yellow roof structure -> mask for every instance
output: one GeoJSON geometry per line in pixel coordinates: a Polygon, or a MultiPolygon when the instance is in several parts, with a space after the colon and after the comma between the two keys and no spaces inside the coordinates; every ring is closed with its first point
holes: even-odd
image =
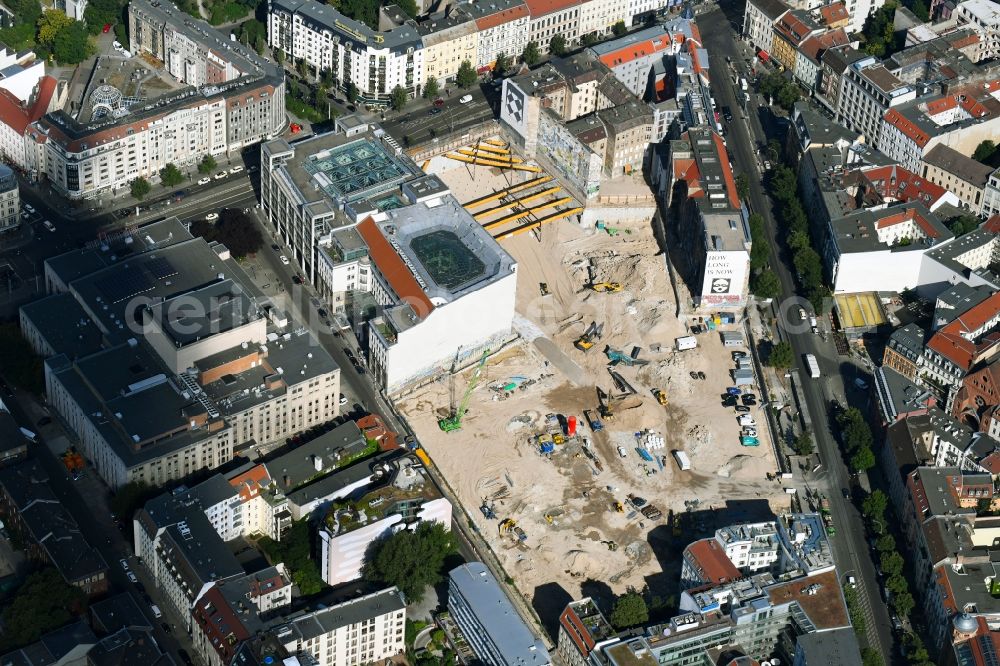
{"type": "Polygon", "coordinates": [[[861,293],[841,294],[834,295],[839,321],[843,329],[870,329],[879,327],[887,323],[878,295],[874,292],[859,292],[861,293]]]}

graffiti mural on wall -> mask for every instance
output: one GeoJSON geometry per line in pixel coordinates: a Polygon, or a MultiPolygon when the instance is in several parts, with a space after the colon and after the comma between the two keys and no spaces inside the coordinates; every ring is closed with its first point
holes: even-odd
{"type": "Polygon", "coordinates": [[[558,169],[562,176],[572,184],[589,199],[599,194],[602,165],[601,158],[577,140],[564,126],[561,122],[549,113],[543,111],[540,115],[538,138],[538,150],[558,169]]]}

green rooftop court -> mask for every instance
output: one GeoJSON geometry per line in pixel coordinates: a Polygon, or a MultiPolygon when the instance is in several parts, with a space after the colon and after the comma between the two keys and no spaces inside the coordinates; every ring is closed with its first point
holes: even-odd
{"type": "Polygon", "coordinates": [[[443,288],[454,291],[465,285],[478,279],[484,274],[486,266],[454,232],[447,230],[436,230],[413,238],[410,243],[412,249],[417,258],[434,282],[443,288]]]}
{"type": "Polygon", "coordinates": [[[371,196],[395,188],[412,175],[409,169],[380,143],[366,140],[357,140],[311,155],[301,165],[329,196],[353,201],[371,196]]]}

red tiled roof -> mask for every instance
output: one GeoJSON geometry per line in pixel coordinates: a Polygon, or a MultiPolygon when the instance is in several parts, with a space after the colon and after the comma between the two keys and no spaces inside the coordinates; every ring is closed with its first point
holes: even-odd
{"type": "Polygon", "coordinates": [[[435,307],[432,303],[400,256],[383,235],[371,216],[358,225],[358,231],[367,245],[373,262],[400,299],[408,302],[420,318],[426,317],[435,307]]]}
{"type": "Polygon", "coordinates": [[[791,12],[786,12],[775,24],[774,29],[779,35],[783,37],[796,47],[800,45],[804,40],[813,30],[803,21],[796,16],[791,12]]]}
{"type": "Polygon", "coordinates": [[[529,15],[527,5],[520,4],[482,17],[475,20],[478,31],[484,31],[529,15]]]}
{"type": "Polygon", "coordinates": [[[941,599],[944,610],[949,611],[949,615],[958,611],[958,608],[955,602],[955,596],[945,570],[945,567],[951,565],[938,565],[933,571],[935,581],[941,589],[939,594],[935,595],[936,598],[941,599]]]}
{"type": "Polygon", "coordinates": [[[688,184],[688,191],[687,196],[690,198],[700,198],[704,196],[704,192],[700,185],[701,174],[698,169],[697,162],[692,158],[674,158],[673,163],[674,181],[683,180],[688,184]]]}
{"type": "Polygon", "coordinates": [[[977,330],[996,315],[1000,308],[1000,291],[989,297],[934,333],[928,342],[928,347],[965,370],[971,367],[980,348],[991,346],[997,342],[994,336],[986,336],[979,344],[960,335],[977,330]]]}
{"type": "Polygon", "coordinates": [[[849,14],[843,2],[835,2],[821,8],[820,11],[824,23],[829,26],[840,22],[849,20],[849,14]]]}
{"type": "Polygon", "coordinates": [[[193,612],[195,631],[201,630],[208,642],[220,657],[223,663],[230,663],[240,644],[251,636],[236,614],[225,599],[219,585],[211,587],[199,600],[193,612]]]}
{"type": "Polygon", "coordinates": [[[728,195],[730,206],[734,209],[740,209],[740,203],[730,162],[729,163],[725,143],[720,135],[713,133],[713,138],[716,146],[718,157],[722,170],[728,195]]]}
{"type": "MultiPolygon", "coordinates": [[[[672,41],[669,35],[665,34],[655,39],[650,39],[609,52],[600,57],[601,62],[610,68],[627,63],[639,58],[658,53],[668,48],[672,41]]],[[[681,40],[683,36],[678,35],[681,40]]]]}
{"type": "Polygon", "coordinates": [[[960,49],[978,43],[980,40],[979,35],[973,32],[965,37],[954,41],[949,44],[956,49],[960,49]]]}
{"type": "Polygon", "coordinates": [[[525,0],[531,17],[534,18],[564,9],[572,6],[578,4],[579,0],[525,0]]]}
{"type": "Polygon", "coordinates": [[[239,494],[242,501],[245,502],[250,500],[257,496],[262,488],[270,478],[265,465],[259,464],[250,469],[244,473],[230,479],[229,483],[239,494]]]}
{"type": "Polygon", "coordinates": [[[820,52],[834,47],[846,45],[849,41],[845,32],[842,28],[838,28],[819,35],[808,38],[800,47],[801,52],[813,59],[817,60],[820,52]]]}
{"type": "Polygon", "coordinates": [[[989,231],[993,233],[1000,233],[1000,215],[995,215],[987,220],[982,226],[982,228],[989,231]]]}
{"type": "Polygon", "coordinates": [[[906,136],[912,140],[921,148],[925,146],[930,140],[930,136],[924,132],[908,119],[895,109],[889,109],[883,118],[890,124],[896,127],[906,136]]]}
{"type": "Polygon", "coordinates": [[[883,198],[891,198],[906,202],[917,201],[924,204],[928,209],[948,192],[945,188],[930,181],[911,171],[897,165],[889,165],[862,170],[863,176],[883,198]]]}
{"type": "Polygon", "coordinates": [[[690,544],[686,549],[689,558],[698,569],[703,580],[716,584],[728,582],[741,578],[743,574],[739,570],[726,555],[724,551],[714,538],[705,538],[690,544]]]}
{"type": "Polygon", "coordinates": [[[396,434],[388,429],[379,415],[375,414],[369,414],[357,419],[356,424],[362,432],[366,439],[374,440],[378,442],[381,451],[387,451],[396,449],[400,447],[398,443],[396,434]]]}
{"type": "Polygon", "coordinates": [[[57,85],[57,80],[51,76],[45,75],[39,81],[37,93],[30,108],[7,90],[0,90],[0,121],[9,126],[19,134],[23,134],[28,126],[42,117],[47,111],[57,85]]]}
{"type": "Polygon", "coordinates": [[[991,474],[1000,474],[1000,452],[991,452],[978,463],[991,474]]]}
{"type": "Polygon", "coordinates": [[[899,224],[912,221],[921,229],[928,238],[939,238],[941,234],[934,226],[915,209],[908,208],[900,212],[878,219],[875,223],[876,229],[884,229],[899,224]]]}

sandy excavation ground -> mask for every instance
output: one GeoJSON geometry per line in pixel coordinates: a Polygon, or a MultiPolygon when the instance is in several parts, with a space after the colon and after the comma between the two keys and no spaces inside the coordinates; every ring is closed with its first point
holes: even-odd
{"type": "MultiPolygon", "coordinates": [[[[628,587],[640,588],[663,569],[663,553],[653,553],[649,531],[667,524],[668,510],[684,512],[687,500],[700,499],[700,509],[724,506],[726,499],[762,498],[776,511],[788,507],[787,496],[765,476],[776,469],[766,432],[760,432],[761,447],[741,447],[734,410],[721,407],[720,396],[730,383],[731,356],[716,334],[700,335],[698,350],[673,353],[673,339],[687,333],[674,316],[675,306],[665,265],[647,219],[617,227],[632,230],[613,237],[566,220],[544,226],[539,237],[527,233],[502,242],[518,262],[518,313],[525,321],[518,328],[545,338],[522,341],[490,359],[459,432],[441,433],[435,422],[448,411],[450,390],[445,380],[399,402],[428,453],[450,483],[511,576],[529,599],[537,586],[555,582],[571,595],[579,596],[584,580],[604,581],[618,594],[628,587]],[[617,393],[607,368],[606,345],[629,353],[637,345],[648,366],[615,368],[638,392],[617,406],[615,417],[597,434],[586,427],[552,454],[543,457],[534,438],[544,431],[545,414],[573,415],[584,425],[584,410],[598,411],[597,387],[617,393]],[[629,492],[645,498],[664,513],[659,520],[648,520],[626,504],[619,514],[613,504],[625,501],[629,492]],[[664,438],[664,447],[648,451],[659,460],[645,463],[637,451],[636,433],[648,428],[664,438]],[[572,344],[591,321],[604,322],[604,337],[586,354],[572,344]],[[583,288],[590,280],[620,282],[625,288],[617,294],[596,293],[583,288]],[[511,517],[527,535],[525,542],[499,532],[499,521],[511,517]],[[669,454],[674,448],[686,451],[692,459],[692,471],[680,471],[669,454]],[[661,406],[652,395],[653,387],[665,390],[669,405],[661,406]],[[479,509],[486,499],[497,515],[489,520],[479,509]],[[500,388],[518,380],[522,386],[507,394],[500,388]],[[690,371],[704,371],[706,380],[691,380],[690,371]],[[582,451],[587,445],[602,469],[582,451]],[[550,295],[540,296],[541,282],[547,283],[550,295]],[[656,342],[663,346],[658,354],[649,350],[656,342]],[[554,352],[564,360],[549,363],[554,352]],[[620,458],[618,445],[628,452],[620,458]]],[[[461,202],[507,186],[506,178],[477,167],[475,183],[464,167],[438,171],[461,202]]],[[[462,395],[472,370],[455,378],[456,392],[462,395]]],[[[753,415],[766,428],[756,406],[753,415]]]]}

